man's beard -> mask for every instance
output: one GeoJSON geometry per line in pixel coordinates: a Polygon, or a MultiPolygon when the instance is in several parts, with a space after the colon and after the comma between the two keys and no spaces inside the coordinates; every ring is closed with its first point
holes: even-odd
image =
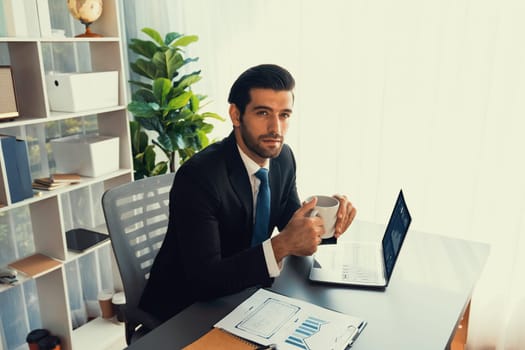
{"type": "Polygon", "coordinates": [[[262,158],[273,158],[277,157],[280,153],[282,149],[283,145],[283,136],[273,133],[262,135],[257,138],[250,133],[247,129],[241,120],[240,127],[241,136],[244,143],[249,150],[257,155],[262,158]],[[265,139],[266,138],[271,138],[280,140],[280,145],[278,148],[268,149],[259,144],[259,140],[265,139]]]}

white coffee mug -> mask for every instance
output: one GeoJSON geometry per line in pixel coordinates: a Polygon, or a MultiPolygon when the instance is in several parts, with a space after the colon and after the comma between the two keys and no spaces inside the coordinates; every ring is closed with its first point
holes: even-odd
{"type": "Polygon", "coordinates": [[[317,203],[315,207],[311,212],[310,216],[320,216],[323,220],[325,230],[325,234],[320,237],[323,239],[330,238],[334,236],[335,230],[335,225],[337,218],[337,214],[339,205],[339,201],[335,198],[330,196],[318,195],[310,196],[307,200],[307,202],[311,201],[314,197],[317,197],[317,203]]]}

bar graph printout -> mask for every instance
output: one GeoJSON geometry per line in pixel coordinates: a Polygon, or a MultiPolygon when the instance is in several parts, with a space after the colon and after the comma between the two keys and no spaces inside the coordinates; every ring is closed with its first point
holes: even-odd
{"type": "Polygon", "coordinates": [[[284,349],[298,350],[302,349],[309,350],[344,349],[353,343],[367,323],[360,318],[344,314],[293,298],[287,297],[264,289],[260,289],[214,326],[236,335],[262,345],[276,344],[279,350],[284,349]]]}

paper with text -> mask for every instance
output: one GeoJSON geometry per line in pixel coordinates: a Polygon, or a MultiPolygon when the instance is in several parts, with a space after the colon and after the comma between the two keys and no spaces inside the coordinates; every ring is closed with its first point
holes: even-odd
{"type": "Polygon", "coordinates": [[[366,324],[362,319],[331,310],[293,298],[287,297],[264,289],[260,289],[214,326],[239,336],[262,345],[276,344],[279,350],[284,349],[299,350],[297,349],[321,350],[332,349],[336,350],[343,349],[354,341],[366,324]]]}

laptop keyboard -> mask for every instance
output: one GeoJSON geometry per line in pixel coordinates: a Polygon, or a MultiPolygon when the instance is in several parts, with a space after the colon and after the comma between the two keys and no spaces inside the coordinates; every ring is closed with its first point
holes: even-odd
{"type": "Polygon", "coordinates": [[[343,280],[347,280],[369,282],[377,281],[379,276],[375,268],[377,265],[377,258],[378,256],[377,251],[374,246],[351,245],[347,245],[345,253],[346,259],[349,263],[343,264],[342,271],[342,276],[343,280]]]}

